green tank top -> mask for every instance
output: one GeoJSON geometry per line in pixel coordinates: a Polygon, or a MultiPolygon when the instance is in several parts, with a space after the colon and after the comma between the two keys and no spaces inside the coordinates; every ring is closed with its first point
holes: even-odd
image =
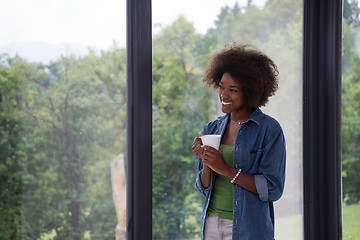
{"type": "MultiPolygon", "coordinates": [[[[214,215],[223,218],[232,220],[233,216],[233,185],[227,177],[218,174],[213,188],[209,205],[207,212],[210,215],[214,215]]],[[[233,166],[233,161],[234,145],[227,145],[221,144],[220,147],[225,161],[229,166],[233,166]]]]}

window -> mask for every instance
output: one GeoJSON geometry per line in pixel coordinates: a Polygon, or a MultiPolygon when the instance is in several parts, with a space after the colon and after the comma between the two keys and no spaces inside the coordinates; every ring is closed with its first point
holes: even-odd
{"type": "MultiPolygon", "coordinates": [[[[340,120],[340,82],[341,28],[342,2],[321,0],[313,1],[304,0],[303,49],[303,133],[304,205],[304,239],[341,239],[341,191],[340,132],[339,126],[340,120]]],[[[151,100],[151,87],[149,87],[151,68],[151,58],[152,38],[150,29],[151,17],[151,7],[148,1],[134,0],[129,2],[128,7],[128,33],[128,50],[128,57],[134,57],[130,62],[134,65],[128,68],[134,84],[143,84],[141,88],[132,88],[128,85],[130,92],[136,90],[137,92],[133,98],[135,107],[145,111],[138,111],[134,113],[134,120],[140,123],[151,121],[149,111],[150,106],[146,104],[151,100]],[[139,104],[143,103],[146,107],[139,104]]],[[[149,154],[148,146],[151,141],[151,134],[147,131],[152,125],[145,127],[139,123],[133,131],[145,132],[140,139],[134,134],[132,135],[139,143],[131,146],[130,153],[138,153],[130,160],[142,167],[130,168],[133,176],[127,179],[135,186],[129,188],[134,191],[128,200],[136,200],[132,211],[128,211],[130,230],[138,236],[130,239],[141,239],[150,238],[152,230],[148,227],[152,221],[151,216],[151,205],[148,200],[152,194],[151,173],[152,160],[149,154]]]]}
{"type": "Polygon", "coordinates": [[[0,11],[0,27],[6,33],[0,41],[0,194],[0,239],[110,239],[115,237],[115,227],[118,223],[118,235],[126,225],[124,212],[125,186],[124,158],[126,150],[126,99],[125,2],[109,0],[103,1],[28,1],[17,0],[2,4],[0,11]],[[119,23],[123,23],[123,28],[119,27],[119,23]]]}
{"type": "MultiPolygon", "coordinates": [[[[163,100],[158,97],[175,97],[164,90],[189,89],[183,81],[160,85],[163,72],[175,64],[158,41],[152,45],[151,26],[151,3],[147,0],[132,0],[127,2],[127,52],[125,56],[123,35],[110,35],[125,29],[118,25],[125,21],[111,16],[124,17],[124,8],[119,1],[85,2],[29,2],[17,0],[2,5],[0,26],[6,34],[0,41],[0,210],[0,230],[2,239],[77,239],[114,238],[116,222],[125,225],[123,216],[118,220],[112,197],[110,162],[126,150],[127,186],[127,212],[126,227],[128,239],[150,239],[152,234],[158,234],[159,221],[152,227],[152,205],[155,209],[153,215],[165,216],[160,220],[172,229],[180,229],[180,235],[170,235],[178,239],[184,236],[198,236],[198,213],[201,200],[195,191],[192,196],[187,188],[194,180],[182,178],[190,182],[178,186],[185,209],[178,217],[170,220],[166,207],[174,205],[174,190],[161,192],[166,185],[157,181],[163,172],[151,167],[161,160],[158,150],[152,162],[152,153],[162,134],[152,120],[152,113],[160,113],[153,118],[160,118],[163,100]],[[13,41],[33,41],[30,49],[25,45],[8,45],[13,41]],[[84,35],[85,49],[68,42],[81,42],[84,35]],[[171,200],[168,205],[161,205],[164,197],[171,200]],[[56,46],[54,53],[44,41],[56,46]],[[152,49],[154,45],[154,60],[152,67],[152,49]],[[152,90],[156,102],[152,105],[152,90]],[[52,53],[53,58],[42,53],[52,53]],[[152,78],[157,86],[152,88],[152,78]],[[65,41],[67,46],[57,45],[65,41]],[[33,44],[40,39],[41,45],[33,44]],[[106,19],[106,24],[97,24],[106,19]],[[125,84],[125,62],[127,71],[125,84]],[[96,37],[106,37],[98,41],[96,37]],[[106,17],[99,16],[106,12],[106,17]]],[[[356,193],[352,190],[357,185],[352,178],[356,172],[356,127],[353,123],[359,116],[350,108],[356,106],[357,57],[355,39],[358,29],[351,24],[359,19],[355,0],[344,4],[344,20],[342,126],[342,137],[340,133],[340,97],[341,23],[342,1],[304,0],[304,5],[290,0],[283,3],[298,6],[295,12],[279,11],[278,17],[301,19],[298,26],[290,25],[281,36],[296,40],[291,51],[299,58],[289,58],[289,63],[300,62],[292,71],[285,69],[282,60],[288,58],[287,45],[280,45],[284,39],[275,37],[283,30],[281,18],[265,18],[273,14],[265,9],[277,10],[277,1],[267,2],[249,1],[250,7],[222,1],[228,8],[218,8],[217,12],[230,11],[229,16],[218,16],[219,19],[235,18],[234,14],[250,16],[251,11],[265,11],[259,22],[245,18],[261,26],[271,19],[276,31],[251,43],[270,55],[285,72],[300,76],[301,58],[303,58],[303,86],[294,80],[294,87],[300,95],[298,109],[290,109],[295,116],[301,116],[293,130],[286,127],[285,132],[298,131],[302,121],[303,131],[299,133],[299,138],[287,137],[298,153],[293,157],[298,160],[303,146],[303,163],[288,184],[286,188],[294,187],[295,191],[286,192],[277,207],[277,236],[287,236],[286,228],[298,227],[294,231],[298,238],[313,239],[342,239],[342,201],[341,176],[343,180],[344,239],[357,236],[353,226],[346,223],[356,224],[358,217],[351,218],[357,207],[356,193]],[[281,208],[292,202],[290,216],[285,216],[281,208]],[[340,135],[342,139],[343,160],[340,157],[340,135]],[[296,196],[302,194],[303,187],[304,202],[296,196]],[[300,228],[304,218],[303,233],[300,228]],[[305,171],[302,179],[301,168],[305,171]]],[[[184,78],[181,74],[190,72],[189,79],[198,78],[204,66],[203,57],[227,42],[207,27],[201,32],[196,22],[185,15],[165,23],[157,33],[154,29],[154,38],[159,38],[180,19],[188,26],[182,34],[194,33],[194,38],[185,40],[204,43],[189,55],[200,54],[200,59],[190,59],[191,65],[178,65],[186,68],[171,72],[173,78],[184,78]],[[209,46],[214,39],[219,45],[209,46]]],[[[201,127],[203,119],[209,120],[219,113],[211,103],[214,99],[212,93],[205,90],[196,98],[180,95],[176,106],[194,109],[204,103],[207,110],[200,116],[194,116],[194,123],[201,127]]],[[[176,131],[174,140],[167,143],[176,150],[178,163],[188,171],[192,171],[190,156],[176,144],[180,142],[176,131]]],[[[285,129],[282,113],[276,113],[276,107],[287,94],[279,92],[264,110],[278,118],[285,129]]],[[[250,29],[240,37],[248,39],[255,34],[263,34],[250,29]]],[[[182,131],[189,136],[183,139],[192,139],[197,132],[182,131]]],[[[229,32],[228,39],[236,37],[237,32],[229,32]]],[[[223,30],[234,28],[219,21],[224,26],[223,30]]],[[[209,28],[216,29],[212,19],[209,28]]],[[[243,31],[244,26],[239,25],[237,31],[243,31]]],[[[175,118],[174,129],[178,126],[175,118]]]]}
{"type": "Polygon", "coordinates": [[[262,110],[278,119],[283,127],[287,144],[287,176],[284,196],[275,204],[276,238],[283,239],[303,239],[302,162],[302,24],[303,2],[298,0],[288,1],[256,1],[247,4],[241,1],[217,2],[199,1],[189,3],[185,1],[173,2],[154,0],[152,4],[153,17],[152,100],[153,117],[152,115],[153,154],[152,209],[153,239],[199,239],[201,213],[204,199],[196,190],[194,186],[196,176],[197,158],[191,153],[191,146],[194,139],[205,124],[223,113],[217,109],[218,102],[217,93],[205,87],[201,80],[208,59],[213,53],[234,42],[250,44],[267,53],[279,67],[280,87],[276,94],[262,110]]]}
{"type": "Polygon", "coordinates": [[[356,1],[344,1],[343,33],[342,56],[342,146],[342,171],[343,193],[343,239],[355,239],[360,238],[360,233],[359,229],[360,221],[360,196],[358,191],[360,184],[360,162],[359,153],[360,131],[359,127],[360,115],[359,111],[360,81],[360,50],[359,46],[360,26],[360,21],[359,17],[360,7],[356,1]]]}

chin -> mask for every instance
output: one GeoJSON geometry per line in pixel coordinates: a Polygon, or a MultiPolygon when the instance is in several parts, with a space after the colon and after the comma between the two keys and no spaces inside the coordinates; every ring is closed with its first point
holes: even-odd
{"type": "Polygon", "coordinates": [[[232,112],[234,110],[232,109],[223,108],[221,109],[223,113],[227,114],[232,112]]]}

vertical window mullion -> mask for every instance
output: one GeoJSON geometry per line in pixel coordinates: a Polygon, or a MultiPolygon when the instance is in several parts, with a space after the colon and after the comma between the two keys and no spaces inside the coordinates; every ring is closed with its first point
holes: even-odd
{"type": "Polygon", "coordinates": [[[126,163],[127,177],[127,240],[139,239],[144,240],[152,238],[152,50],[151,1],[147,0],[127,0],[127,43],[126,47],[127,53],[127,159],[126,163]]]}
{"type": "Polygon", "coordinates": [[[342,20],[342,0],[329,1],[325,0],[304,0],[304,7],[304,92],[303,101],[304,171],[304,223],[305,239],[342,239],[341,206],[341,136],[340,132],[341,126],[341,42],[342,20]]]}

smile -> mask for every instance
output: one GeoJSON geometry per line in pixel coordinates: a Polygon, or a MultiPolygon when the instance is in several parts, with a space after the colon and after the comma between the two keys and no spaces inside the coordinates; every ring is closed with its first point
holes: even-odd
{"type": "Polygon", "coordinates": [[[222,105],[230,105],[234,103],[230,102],[224,102],[223,100],[221,101],[222,105]]]}

